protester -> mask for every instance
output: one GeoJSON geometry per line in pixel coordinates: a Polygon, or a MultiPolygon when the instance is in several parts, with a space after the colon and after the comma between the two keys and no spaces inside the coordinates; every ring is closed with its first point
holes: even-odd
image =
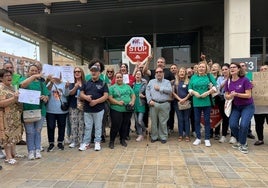
{"type": "Polygon", "coordinates": [[[30,160],[39,159],[42,157],[41,152],[41,133],[45,117],[46,117],[46,108],[45,104],[48,102],[49,96],[48,98],[49,92],[44,82],[40,81],[42,74],[39,73],[38,68],[36,65],[30,65],[28,68],[28,78],[22,77],[21,79],[20,88],[22,88],[31,90],[40,91],[41,96],[40,97],[40,103],[39,105],[23,103],[23,110],[33,110],[40,109],[41,111],[41,119],[37,121],[28,123],[24,122],[26,133],[26,137],[28,152],[28,159],[30,160]]]}
{"type": "Polygon", "coordinates": [[[229,99],[233,99],[232,104],[232,108],[231,113],[229,117],[229,124],[232,132],[238,143],[233,144],[233,148],[237,149],[243,153],[248,153],[247,134],[248,134],[249,124],[254,113],[254,107],[252,95],[252,85],[249,79],[245,77],[245,71],[241,67],[239,63],[230,63],[230,78],[225,86],[225,98],[229,100],[229,99]]]}
{"type": "Polygon", "coordinates": [[[82,86],[80,96],[85,102],[84,107],[84,115],[85,129],[82,143],[80,144],[79,151],[83,151],[87,149],[91,140],[92,129],[94,124],[95,130],[95,136],[94,140],[95,146],[94,150],[97,151],[101,150],[101,145],[100,145],[102,133],[102,123],[105,106],[105,101],[107,100],[108,96],[108,86],[100,78],[101,71],[100,67],[94,64],[90,67],[89,67],[91,74],[91,79],[87,81],[88,82],[82,86]]]}
{"type": "Polygon", "coordinates": [[[172,94],[172,88],[171,84],[169,80],[164,79],[164,72],[162,68],[158,67],[155,72],[156,74],[156,78],[151,80],[148,84],[146,88],[146,93],[147,103],[148,103],[150,107],[151,127],[151,141],[152,143],[157,141],[157,140],[161,141],[162,145],[166,143],[168,138],[167,126],[167,122],[169,117],[170,105],[169,101],[172,94]]]}
{"type": "Polygon", "coordinates": [[[134,112],[135,122],[136,131],[138,135],[138,136],[136,139],[137,142],[142,141],[144,138],[144,133],[146,129],[143,121],[143,117],[146,109],[145,106],[146,102],[145,89],[146,91],[147,82],[146,80],[142,78],[142,72],[141,70],[137,70],[136,72],[135,70],[135,80],[136,80],[133,86],[133,90],[135,94],[136,97],[135,102],[135,108],[134,112]]]}
{"type": "Polygon", "coordinates": [[[71,83],[69,87],[70,92],[69,95],[69,116],[71,128],[71,142],[69,146],[71,148],[73,148],[81,144],[83,138],[85,125],[84,127],[84,102],[80,97],[80,92],[82,87],[85,82],[85,77],[83,69],[79,67],[75,67],[74,70],[74,83],[71,83]]]}
{"type": "Polygon", "coordinates": [[[17,162],[15,158],[16,156],[16,143],[17,143],[21,140],[22,134],[22,125],[21,121],[22,107],[20,103],[18,103],[18,95],[19,95],[17,91],[15,92],[14,88],[12,86],[12,72],[1,68],[0,73],[0,81],[1,79],[0,88],[0,140],[0,144],[4,146],[5,154],[6,152],[6,157],[5,162],[12,165],[16,163],[17,162]]]}
{"type": "Polygon", "coordinates": [[[123,83],[123,73],[119,72],[115,74],[115,84],[110,87],[109,90],[110,113],[111,119],[110,139],[109,148],[114,149],[114,145],[115,139],[119,131],[120,139],[120,144],[125,147],[127,147],[126,139],[127,139],[128,130],[130,119],[132,115],[132,111],[128,111],[126,107],[126,105],[133,107],[135,103],[135,96],[134,92],[131,87],[127,84],[123,83]]]}
{"type": "Polygon", "coordinates": [[[194,74],[191,78],[189,84],[189,92],[193,97],[193,102],[195,121],[195,127],[196,135],[197,135],[196,139],[193,143],[193,145],[200,145],[201,143],[201,134],[200,130],[201,126],[201,117],[202,111],[204,115],[205,129],[205,146],[209,147],[211,146],[210,139],[210,113],[211,107],[213,104],[212,98],[211,94],[217,91],[216,86],[216,82],[214,78],[208,71],[208,67],[206,62],[205,61],[201,61],[198,65],[198,69],[197,74],[194,74]]]}
{"type": "MultiPolygon", "coordinates": [[[[241,68],[241,70],[242,68],[245,73],[245,77],[247,77],[251,82],[252,80],[252,76],[253,78],[252,72],[247,70],[248,68],[246,63],[245,62],[241,62],[239,63],[241,68]]],[[[255,139],[255,137],[252,133],[251,126],[251,122],[249,122],[249,126],[248,133],[247,137],[251,139],[255,139]]]]}
{"type": "Polygon", "coordinates": [[[108,77],[109,81],[109,85],[107,86],[110,86],[110,84],[114,78],[114,76],[115,72],[113,67],[112,66],[108,66],[106,69],[106,76],[108,77]]]}
{"type": "MultiPolygon", "coordinates": [[[[253,144],[257,146],[265,144],[264,143],[264,136],[263,132],[265,120],[268,115],[268,107],[267,105],[263,106],[255,105],[254,119],[255,121],[255,129],[257,134],[258,140],[253,144]]],[[[268,66],[266,65],[264,65],[260,67],[260,72],[267,72],[268,70],[268,66]]]]}
{"type": "Polygon", "coordinates": [[[179,109],[178,107],[178,103],[185,105],[188,101],[190,104],[189,97],[190,99],[190,95],[188,92],[188,87],[189,81],[188,76],[184,67],[181,67],[178,72],[176,76],[175,82],[174,84],[173,95],[175,99],[176,103],[174,104],[174,108],[176,112],[178,121],[179,138],[178,139],[179,142],[183,140],[183,133],[185,130],[185,141],[188,142],[190,141],[190,117],[191,105],[189,108],[185,109],[179,109]]]}
{"type": "MultiPolygon", "coordinates": [[[[222,135],[219,141],[221,143],[222,143],[226,142],[227,130],[228,132],[229,124],[229,117],[227,117],[224,111],[225,100],[224,95],[225,91],[224,89],[226,82],[229,78],[229,64],[224,64],[222,67],[222,75],[218,77],[217,82],[217,86],[219,93],[216,97],[215,95],[215,101],[218,106],[222,119],[222,135]]],[[[230,141],[232,142],[236,142],[235,138],[231,136],[230,141]]]]}
{"type": "MultiPolygon", "coordinates": [[[[13,64],[10,62],[5,63],[3,65],[3,69],[4,69],[8,70],[12,72],[12,85],[16,92],[18,90],[19,86],[19,81],[21,77],[21,75],[16,73],[15,72],[13,64]]],[[[18,145],[26,145],[26,142],[24,140],[20,140],[17,144],[18,145]]],[[[22,130],[22,135],[23,133],[23,128],[22,130]]],[[[1,150],[0,153],[1,155],[1,150]]]]}
{"type": "Polygon", "coordinates": [[[58,136],[57,140],[58,142],[57,146],[59,150],[64,150],[64,140],[66,123],[66,119],[68,112],[68,107],[65,109],[60,108],[63,104],[68,105],[67,98],[69,94],[69,84],[67,83],[62,82],[60,78],[53,76],[51,80],[49,81],[48,86],[49,92],[50,90],[49,100],[47,104],[47,112],[46,116],[47,128],[47,132],[49,144],[49,147],[47,148],[47,152],[53,151],[55,146],[54,143],[55,131],[56,125],[57,123],[58,131],[58,136]]]}

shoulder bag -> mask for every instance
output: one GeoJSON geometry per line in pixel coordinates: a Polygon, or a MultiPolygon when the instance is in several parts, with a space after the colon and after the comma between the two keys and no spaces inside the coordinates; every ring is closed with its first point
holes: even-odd
{"type": "MultiPolygon", "coordinates": [[[[177,101],[178,105],[178,109],[181,110],[186,110],[191,108],[191,101],[190,100],[186,100],[183,105],[182,103],[181,105],[180,101],[177,101]]],[[[175,90],[178,96],[178,85],[174,84],[175,88],[175,90]]]]}
{"type": "MultiPolygon", "coordinates": [[[[231,99],[226,99],[225,102],[224,107],[224,111],[227,117],[229,117],[231,113],[232,108],[232,104],[233,98],[231,99]]],[[[228,81],[228,87],[229,89],[230,80],[229,78],[228,81]]]]}
{"type": "MultiPolygon", "coordinates": [[[[26,123],[30,123],[35,122],[41,120],[42,115],[41,114],[41,101],[40,104],[40,109],[30,110],[24,110],[23,113],[23,121],[26,123]]],[[[40,87],[42,91],[42,84],[40,80],[39,83],[40,81],[40,87]]]]}
{"type": "MultiPolygon", "coordinates": [[[[60,105],[62,111],[66,111],[69,109],[69,105],[68,102],[64,102],[61,100],[61,96],[59,96],[59,99],[61,103],[61,107],[60,105]]],[[[53,83],[56,89],[57,90],[58,90],[57,86],[53,83]]]]}

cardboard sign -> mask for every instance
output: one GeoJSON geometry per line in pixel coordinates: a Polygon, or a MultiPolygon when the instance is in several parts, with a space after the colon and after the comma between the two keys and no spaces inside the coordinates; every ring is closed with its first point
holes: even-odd
{"type": "Polygon", "coordinates": [[[268,82],[267,84],[268,78],[268,72],[254,72],[253,75],[253,83],[252,96],[254,100],[254,104],[258,106],[267,106],[268,104],[268,82]]]}

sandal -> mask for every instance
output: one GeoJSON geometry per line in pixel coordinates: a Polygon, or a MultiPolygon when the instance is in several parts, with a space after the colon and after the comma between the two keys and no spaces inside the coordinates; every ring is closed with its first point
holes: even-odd
{"type": "Polygon", "coordinates": [[[17,161],[16,160],[12,158],[13,159],[6,159],[5,162],[11,165],[13,165],[17,163],[17,161]]]}
{"type": "Polygon", "coordinates": [[[15,153],[14,158],[25,158],[26,156],[22,154],[16,154],[15,153]]]}
{"type": "Polygon", "coordinates": [[[178,141],[181,142],[182,140],[182,136],[179,136],[178,141]]]}
{"type": "Polygon", "coordinates": [[[186,142],[190,142],[190,138],[189,137],[185,137],[185,140],[186,142]]]}

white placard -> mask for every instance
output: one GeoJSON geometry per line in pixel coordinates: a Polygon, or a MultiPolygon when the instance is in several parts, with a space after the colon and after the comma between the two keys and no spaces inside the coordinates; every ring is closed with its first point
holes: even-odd
{"type": "Polygon", "coordinates": [[[42,72],[45,77],[48,77],[46,76],[50,75],[54,78],[60,78],[61,68],[62,67],[57,66],[53,66],[48,64],[44,64],[43,67],[42,72]]]}
{"type": "Polygon", "coordinates": [[[62,66],[61,69],[61,74],[62,78],[61,78],[63,82],[75,83],[74,82],[74,68],[70,66],[62,66]]]}
{"type": "Polygon", "coordinates": [[[39,105],[40,103],[40,101],[41,91],[32,90],[24,89],[20,88],[19,91],[19,95],[18,102],[30,104],[34,104],[39,105]]]}

